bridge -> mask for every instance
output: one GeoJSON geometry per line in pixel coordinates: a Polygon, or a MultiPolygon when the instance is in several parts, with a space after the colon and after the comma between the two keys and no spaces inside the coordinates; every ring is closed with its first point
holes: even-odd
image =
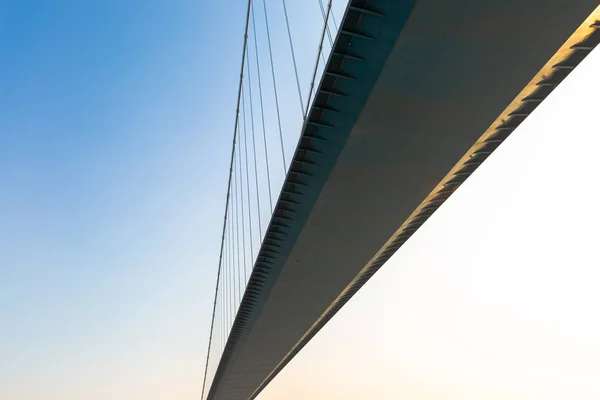
{"type": "MultiPolygon", "coordinates": [[[[290,161],[285,158],[278,104],[277,114],[285,175],[277,199],[273,197],[269,166],[265,129],[262,87],[251,82],[248,32],[256,38],[255,5],[248,2],[239,91],[213,315],[204,380],[203,399],[253,399],[368,280],[600,42],[600,10],[597,0],[512,0],[493,2],[473,0],[350,0],[339,24],[331,16],[331,2],[320,5],[324,21],[311,88],[308,92],[297,147],[290,161]],[[258,152],[255,129],[262,117],[264,152],[258,152]],[[327,36],[332,41],[328,54],[324,51],[327,36]],[[263,175],[258,172],[259,162],[266,167],[263,175]]],[[[268,13],[265,1],[258,10],[263,10],[268,33],[268,13]]],[[[294,54],[292,34],[287,24],[292,58],[294,54]]],[[[277,101],[276,75],[272,68],[273,87],[277,101]]],[[[260,66],[258,49],[255,53],[257,70],[260,66]]]]}

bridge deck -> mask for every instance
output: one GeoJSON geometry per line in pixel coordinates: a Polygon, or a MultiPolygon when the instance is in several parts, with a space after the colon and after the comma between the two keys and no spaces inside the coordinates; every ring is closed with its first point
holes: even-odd
{"type": "MultiPolygon", "coordinates": [[[[382,15],[357,9],[347,11],[334,49],[352,56],[331,55],[316,103],[324,107],[312,110],[290,172],[229,341],[210,392],[209,399],[248,399],[256,395],[352,294],[352,289],[341,299],[336,299],[358,275],[362,281],[354,283],[357,288],[388,258],[455,188],[451,181],[429,204],[401,233],[397,231],[486,130],[499,139],[487,141],[471,155],[474,167],[463,163],[463,171],[453,178],[458,185],[497,145],[534,106],[523,106],[498,130],[491,132],[488,128],[597,6],[597,0],[509,0],[492,2],[477,0],[441,0],[393,1],[351,1],[352,5],[379,11],[382,15]],[[379,252],[380,262],[375,266],[372,259],[379,252]],[[370,273],[364,274],[366,265],[374,266],[370,273]],[[388,242],[395,235],[400,237],[393,242],[388,242]],[[387,242],[389,250],[380,251],[387,242]]],[[[554,86],[541,84],[534,93],[544,97],[554,86]]],[[[559,74],[543,78],[560,82],[559,74]]]]}

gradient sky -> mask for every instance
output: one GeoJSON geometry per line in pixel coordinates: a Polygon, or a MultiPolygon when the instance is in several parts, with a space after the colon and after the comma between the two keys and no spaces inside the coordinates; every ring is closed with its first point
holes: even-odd
{"type": "MultiPolygon", "coordinates": [[[[0,400],[199,399],[214,286],[239,71],[246,0],[215,2],[193,0],[159,1],[0,0],[0,400]]],[[[491,318],[488,309],[471,309],[448,321],[465,301],[485,304],[487,291],[516,292],[541,308],[548,321],[555,321],[557,306],[570,329],[551,338],[563,339],[524,353],[540,336],[525,335],[512,355],[531,355],[531,365],[558,365],[535,355],[577,339],[578,360],[559,352],[570,368],[600,357],[598,311],[588,305],[600,303],[593,289],[599,282],[589,265],[600,265],[591,240],[600,219],[593,205],[598,130],[593,118],[568,132],[552,116],[568,119],[585,115],[572,99],[599,93],[600,88],[583,90],[600,66],[598,50],[546,102],[544,126],[541,108],[455,195],[267,389],[259,399],[365,399],[365,386],[381,390],[375,398],[396,399],[404,393],[413,398],[440,399],[451,378],[460,391],[482,381],[455,365],[457,359],[479,366],[478,361],[452,351],[470,348],[462,333],[471,332],[481,354],[500,348],[484,341],[506,338],[493,329],[502,321],[512,327],[518,322],[539,333],[548,322],[533,320],[525,313],[515,317],[509,311],[523,307],[512,302],[504,320],[491,318]],[[530,292],[542,275],[548,289],[540,293],[548,301],[537,304],[530,292]],[[561,303],[552,296],[559,282],[568,282],[571,295],[561,303]],[[498,254],[497,243],[515,233],[505,252],[498,254]],[[468,275],[469,291],[452,277],[468,275]],[[483,219],[491,206],[496,211],[491,221],[483,219]],[[468,328],[483,318],[484,330],[468,328]],[[457,291],[464,294],[453,302],[446,301],[457,291]],[[489,275],[476,274],[483,265],[489,275]],[[565,274],[566,266],[578,273],[565,274]],[[503,286],[492,286],[501,277],[503,286]],[[575,336],[580,326],[585,335],[575,336]],[[509,271],[499,277],[492,272],[509,271]],[[382,371],[383,379],[372,374],[382,371]]],[[[321,24],[317,2],[288,1],[296,40],[301,82],[308,88],[321,24]]],[[[282,18],[273,20],[275,62],[283,66],[281,95],[288,152],[292,150],[298,134],[298,107],[282,18]]],[[[520,360],[490,367],[490,376],[503,376],[494,369],[502,367],[506,375],[520,360]]],[[[581,379],[599,371],[590,365],[581,379]]],[[[542,380],[555,377],[554,372],[540,375],[542,380]]],[[[336,11],[343,9],[343,1],[336,1],[336,11]]]]}
{"type": "MultiPolygon", "coordinates": [[[[54,399],[199,399],[215,279],[240,63],[246,0],[215,2],[191,0],[97,1],[61,0],[0,0],[0,399],[54,399]]],[[[321,18],[316,0],[309,7],[299,2],[288,2],[296,39],[301,81],[307,89],[314,62],[321,18]]],[[[278,17],[273,20],[275,63],[280,66],[282,107],[291,124],[298,119],[298,107],[279,1],[272,5],[278,17]]],[[[298,126],[288,125],[286,138],[292,147],[299,133],[298,126]]]]}

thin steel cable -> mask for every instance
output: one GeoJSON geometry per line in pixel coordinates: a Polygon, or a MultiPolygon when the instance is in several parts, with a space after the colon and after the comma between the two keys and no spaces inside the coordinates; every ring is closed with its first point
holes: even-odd
{"type": "MultiPolygon", "coordinates": [[[[213,343],[213,351],[210,358],[209,368],[211,371],[214,370],[215,358],[216,357],[218,353],[219,341],[218,336],[215,336],[215,340],[213,343]]],[[[216,315],[215,320],[215,335],[217,335],[218,331],[218,315],[216,315]]]]}
{"type": "Polygon", "coordinates": [[[234,203],[235,199],[233,196],[232,209],[231,207],[232,213],[230,220],[229,232],[230,250],[230,254],[231,260],[230,264],[231,270],[231,290],[232,294],[231,309],[231,324],[230,331],[235,319],[235,309],[237,301],[236,278],[235,248],[234,234],[233,229],[233,223],[234,219],[233,215],[234,203]]]}
{"type": "Polygon", "coordinates": [[[214,344],[213,342],[213,347],[214,349],[216,345],[216,353],[214,350],[211,355],[211,356],[214,360],[215,357],[219,358],[218,357],[221,345],[220,322],[221,322],[220,307],[220,294],[218,295],[215,322],[215,334],[216,336],[214,344]]]}
{"type": "Polygon", "coordinates": [[[257,205],[258,223],[259,237],[259,246],[262,239],[262,228],[260,208],[260,200],[259,189],[258,174],[256,152],[255,128],[253,112],[252,89],[251,79],[250,64],[249,57],[246,58],[248,73],[249,101],[250,105],[251,126],[252,138],[253,156],[254,160],[255,180],[256,191],[257,205]]]}
{"type": "MultiPolygon", "coordinates": [[[[231,213],[229,220],[228,234],[230,263],[231,271],[231,280],[232,300],[230,304],[230,310],[232,317],[232,323],[235,318],[235,312],[236,296],[237,292],[235,289],[236,285],[235,253],[233,236],[232,227],[234,220],[233,214],[235,205],[235,194],[234,189],[235,187],[232,179],[232,201],[230,209],[231,213]]],[[[232,178],[235,179],[235,172],[232,178]]]]}
{"type": "MultiPolygon", "coordinates": [[[[244,255],[243,250],[242,244],[243,240],[243,231],[241,228],[241,221],[240,204],[243,208],[242,197],[242,190],[239,170],[240,169],[236,170],[237,188],[236,213],[237,244],[238,248],[239,258],[239,269],[241,270],[240,277],[241,295],[240,299],[242,299],[244,294],[245,288],[245,276],[246,276],[244,255]]],[[[239,156],[238,158],[238,165],[239,163],[239,156]]]]}
{"type": "Polygon", "coordinates": [[[224,338],[223,353],[226,347],[227,337],[228,315],[228,297],[224,290],[223,291],[223,313],[224,317],[223,324],[223,334],[224,338]]]}
{"type": "Polygon", "coordinates": [[[213,358],[218,357],[221,345],[220,323],[221,318],[220,313],[220,305],[219,298],[220,300],[220,296],[219,294],[217,301],[217,308],[215,320],[216,338],[216,340],[213,346],[216,346],[216,352],[214,351],[212,352],[211,357],[213,358]]]}
{"type": "Polygon", "coordinates": [[[232,250],[231,237],[231,215],[230,215],[228,229],[227,238],[228,244],[227,246],[228,252],[228,307],[229,319],[227,329],[227,335],[229,335],[234,320],[233,307],[234,307],[235,295],[233,288],[233,283],[235,279],[233,264],[232,250]]]}
{"type": "Polygon", "coordinates": [[[225,227],[227,220],[227,210],[229,206],[229,197],[231,182],[232,168],[235,150],[235,145],[237,134],[237,129],[239,117],[239,107],[243,81],[244,65],[244,61],[246,57],[247,39],[250,19],[250,15],[252,0],[248,0],[245,25],[240,72],[240,76],[237,100],[236,113],[236,121],[234,124],[234,129],[232,151],[230,163],[230,170],[229,174],[223,226],[221,240],[219,261],[213,306],[213,310],[212,314],[205,368],[201,396],[202,400],[204,397],[208,368],[210,357],[210,352],[212,344],[212,339],[214,327],[216,306],[221,272],[221,268],[223,253],[225,227]]]}
{"type": "Polygon", "coordinates": [[[232,201],[231,214],[229,229],[230,252],[231,262],[231,266],[232,270],[231,275],[232,279],[231,283],[232,289],[232,300],[231,304],[232,322],[233,325],[235,318],[235,306],[237,302],[236,277],[235,249],[235,244],[233,228],[234,216],[233,216],[235,204],[235,192],[232,201]]]}
{"type": "Polygon", "coordinates": [[[247,199],[248,207],[249,231],[250,244],[250,248],[251,268],[254,261],[253,246],[252,223],[252,217],[250,197],[249,169],[248,159],[247,136],[246,117],[244,95],[242,98],[243,125],[243,134],[245,154],[246,174],[247,199]]]}
{"type": "Polygon", "coordinates": [[[222,343],[221,348],[221,355],[224,350],[225,345],[224,340],[225,333],[226,327],[225,329],[226,323],[226,314],[225,297],[224,290],[221,290],[221,315],[222,319],[221,324],[221,333],[222,337],[221,339],[222,343]]]}
{"type": "Polygon", "coordinates": [[[228,334],[230,334],[233,324],[235,320],[235,305],[237,301],[236,297],[237,291],[235,290],[236,286],[235,259],[234,248],[233,231],[232,227],[233,221],[233,215],[234,199],[232,203],[229,227],[229,234],[228,241],[229,239],[230,275],[230,314],[231,316],[230,325],[228,328],[228,334]]]}
{"type": "Polygon", "coordinates": [[[331,19],[333,23],[335,30],[335,34],[337,34],[338,28],[338,27],[335,17],[334,13],[331,13],[331,19]]]}
{"type": "MultiPolygon", "coordinates": [[[[228,295],[224,288],[223,293],[223,313],[224,317],[223,326],[223,333],[225,341],[226,343],[227,337],[228,315],[228,295]]],[[[226,283],[224,280],[224,285],[226,288],[226,283]]]]}
{"type": "Polygon", "coordinates": [[[263,139],[265,155],[265,160],[269,199],[269,204],[271,213],[273,212],[272,197],[270,174],[268,151],[267,145],[266,132],[265,120],[264,115],[264,106],[262,92],[262,88],[260,68],[258,47],[257,42],[256,27],[254,15],[254,8],[252,3],[251,9],[252,17],[252,23],[254,35],[253,36],[254,40],[257,72],[258,79],[259,95],[261,118],[262,123],[263,139]]]}
{"type": "Polygon", "coordinates": [[[328,25],[328,21],[326,20],[326,16],[322,0],[318,0],[321,12],[325,25],[327,28],[327,33],[329,41],[331,47],[333,47],[333,42],[329,26],[328,25]]]}
{"type": "Polygon", "coordinates": [[[234,219],[235,201],[235,187],[234,183],[235,175],[235,168],[232,177],[232,197],[230,209],[230,213],[228,230],[229,252],[231,272],[231,279],[232,300],[231,304],[232,322],[235,320],[235,314],[234,312],[237,294],[236,288],[235,249],[235,242],[233,237],[234,233],[233,224],[235,223],[234,219]]]}
{"type": "Polygon", "coordinates": [[[295,75],[297,86],[299,98],[300,102],[301,112],[303,112],[303,105],[304,103],[302,98],[300,82],[297,67],[294,49],[289,21],[286,4],[285,0],[282,0],[288,36],[292,57],[295,75]]]}
{"type": "Polygon", "coordinates": [[[227,323],[226,316],[226,299],[225,295],[224,290],[221,290],[221,298],[222,306],[221,304],[222,321],[221,326],[222,324],[222,330],[221,334],[223,335],[222,341],[222,345],[221,354],[222,354],[225,348],[226,338],[226,327],[227,323]]]}
{"type": "Polygon", "coordinates": [[[226,270],[225,293],[226,299],[226,306],[227,320],[225,334],[227,336],[231,319],[231,305],[230,307],[231,299],[231,293],[230,288],[231,274],[230,267],[231,259],[230,254],[229,231],[229,226],[228,224],[226,234],[226,262],[225,266],[226,270]]]}
{"type": "MultiPolygon", "coordinates": [[[[239,275],[237,272],[237,261],[236,257],[235,236],[235,204],[236,200],[234,191],[234,200],[232,204],[232,214],[230,230],[231,249],[232,265],[232,278],[233,276],[232,285],[233,296],[232,309],[232,327],[235,320],[237,308],[237,305],[239,301],[239,275]]],[[[235,178],[235,168],[234,170],[234,180],[235,178]]],[[[235,188],[235,182],[234,185],[235,188]]]]}
{"type": "Polygon", "coordinates": [[[266,5],[266,1],[262,0],[265,18],[266,32],[267,33],[268,45],[270,60],[270,64],[271,68],[273,85],[274,89],[275,102],[276,106],[277,119],[279,130],[280,141],[282,156],[284,173],[285,175],[287,163],[286,163],[281,121],[279,105],[275,73],[274,63],[273,58],[271,41],[270,32],[268,20],[268,15],[266,5]]]}
{"type": "Polygon", "coordinates": [[[223,261],[223,278],[222,289],[224,302],[223,307],[224,319],[224,328],[223,333],[227,338],[227,328],[229,324],[229,281],[230,277],[229,266],[229,244],[227,240],[228,236],[226,230],[225,235],[225,239],[223,261]]]}
{"type": "Polygon", "coordinates": [[[225,313],[226,317],[225,330],[225,335],[227,335],[227,330],[229,323],[229,300],[230,296],[229,291],[229,281],[230,277],[229,266],[229,251],[228,240],[227,242],[228,236],[226,231],[225,248],[225,259],[224,270],[225,268],[224,275],[224,288],[223,288],[225,300],[225,313]]]}
{"type": "Polygon", "coordinates": [[[322,33],[318,51],[317,57],[310,88],[309,93],[309,97],[307,101],[306,108],[306,112],[305,110],[304,114],[305,121],[309,110],[310,104],[312,97],[315,82],[319,64],[319,60],[322,50],[327,26],[327,22],[331,11],[332,0],[329,0],[328,5],[325,21],[322,33]]]}
{"type": "MultiPolygon", "coordinates": [[[[233,295],[232,310],[233,320],[235,320],[235,306],[237,303],[237,297],[238,291],[236,290],[237,286],[236,264],[235,241],[235,230],[234,226],[235,222],[235,205],[236,201],[235,194],[235,168],[234,168],[232,184],[232,202],[231,206],[230,231],[231,250],[232,264],[232,275],[233,279],[232,284],[233,295]]],[[[234,164],[235,166],[235,159],[234,164]]]]}
{"type": "Polygon", "coordinates": [[[243,174],[242,169],[242,162],[241,141],[238,141],[238,166],[239,174],[238,172],[240,192],[241,216],[241,222],[242,230],[241,228],[242,238],[242,246],[244,279],[243,283],[244,289],[247,284],[247,265],[246,260],[247,256],[245,240],[246,234],[245,223],[244,200],[243,174]]]}
{"type": "MultiPolygon", "coordinates": [[[[223,326],[223,332],[225,343],[224,349],[225,349],[227,338],[228,316],[228,294],[223,289],[223,313],[224,317],[223,326]]],[[[226,283],[224,281],[225,285],[226,287],[226,283]]]]}
{"type": "Polygon", "coordinates": [[[224,303],[223,304],[224,326],[224,331],[226,336],[226,329],[228,321],[228,310],[227,297],[228,299],[227,292],[227,282],[228,278],[227,263],[227,254],[228,250],[225,249],[224,261],[222,289],[221,290],[223,294],[223,299],[224,303]]]}
{"type": "MultiPolygon", "coordinates": [[[[237,307],[241,299],[240,298],[239,282],[240,278],[239,269],[239,256],[237,250],[236,244],[237,232],[235,228],[235,223],[237,216],[236,217],[235,204],[237,203],[237,199],[235,196],[235,190],[234,193],[234,202],[232,205],[232,223],[231,227],[232,253],[233,264],[234,272],[233,270],[234,282],[233,280],[234,299],[232,311],[233,311],[233,321],[235,321],[235,317],[237,312],[237,307]]],[[[235,167],[234,170],[234,190],[236,185],[235,184],[235,167]]]]}
{"type": "Polygon", "coordinates": [[[214,331],[215,336],[215,340],[213,343],[213,351],[211,355],[211,360],[210,364],[214,366],[214,361],[215,357],[218,357],[220,345],[220,332],[219,323],[220,325],[219,305],[218,298],[217,300],[217,306],[215,318],[215,333],[214,331]]]}
{"type": "Polygon", "coordinates": [[[240,242],[239,237],[240,233],[239,228],[239,206],[237,176],[237,169],[234,165],[234,205],[235,203],[234,211],[235,217],[234,219],[235,223],[233,227],[234,229],[235,247],[237,270],[237,279],[238,299],[237,306],[241,301],[243,292],[242,291],[241,277],[240,246],[240,242]]]}
{"type": "MultiPolygon", "coordinates": [[[[230,264],[231,268],[231,289],[232,293],[231,310],[232,319],[231,320],[232,324],[230,325],[232,326],[235,320],[235,309],[237,301],[237,296],[236,283],[237,279],[236,272],[235,245],[234,234],[235,234],[233,226],[234,222],[235,200],[235,192],[233,192],[231,209],[231,213],[229,227],[230,254],[231,260],[230,264]]],[[[235,179],[235,169],[234,174],[233,179],[235,179]]],[[[232,181],[233,189],[235,186],[232,181]]]]}
{"type": "Polygon", "coordinates": [[[218,343],[219,345],[216,358],[219,359],[222,353],[223,347],[223,298],[222,291],[219,291],[218,308],[218,322],[219,320],[218,327],[218,343]]]}
{"type": "MultiPolygon", "coordinates": [[[[319,0],[320,10],[321,8],[321,14],[324,21],[325,24],[325,15],[324,8],[322,2],[322,0],[319,0]]],[[[323,52],[321,52],[320,55],[323,66],[324,65],[326,64],[325,58],[323,52]]],[[[328,30],[327,33],[329,37],[329,40],[331,48],[333,48],[332,40],[331,39],[331,35],[328,28],[328,30]]]]}
{"type": "Polygon", "coordinates": [[[326,63],[326,62],[323,52],[321,52],[321,60],[323,65],[327,64],[326,63]]]}

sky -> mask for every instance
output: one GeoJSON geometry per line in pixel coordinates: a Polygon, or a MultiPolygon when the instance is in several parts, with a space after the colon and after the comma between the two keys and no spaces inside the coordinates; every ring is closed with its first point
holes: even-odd
{"type": "MultiPolygon", "coordinates": [[[[246,3],[242,0],[226,2],[148,0],[144,1],[0,0],[0,398],[10,400],[199,399],[217,264],[239,72],[246,3]]],[[[596,390],[590,378],[600,373],[591,361],[599,358],[600,323],[593,305],[600,302],[594,290],[600,279],[591,267],[600,264],[592,242],[600,217],[594,206],[597,136],[591,99],[599,90],[600,55],[596,50],[435,215],[266,389],[259,399],[399,398],[400,394],[421,399],[463,398],[509,394],[528,398],[532,389],[542,398],[565,398],[566,389],[581,388],[580,399],[596,390]],[[348,338],[343,344],[335,340],[340,331],[348,338]],[[576,119],[577,129],[566,126],[576,119]],[[506,250],[497,251],[500,240],[506,250]]],[[[303,91],[308,88],[321,26],[318,4],[288,1],[303,91]]],[[[281,66],[281,102],[287,153],[291,154],[299,133],[298,104],[282,18],[272,20],[275,63],[281,66]]],[[[338,19],[344,2],[335,3],[338,19]]]]}
{"type": "MultiPolygon", "coordinates": [[[[199,399],[216,274],[239,75],[247,0],[213,2],[192,0],[96,1],[58,0],[3,0],[0,9],[0,398],[12,400],[51,399],[199,399]]],[[[280,2],[271,2],[273,51],[278,73],[287,152],[291,154],[299,134],[299,107],[280,2]]],[[[322,24],[317,0],[309,5],[287,1],[300,78],[306,98],[322,24]]],[[[258,30],[261,58],[266,50],[264,31],[258,30]]],[[[338,17],[345,4],[336,2],[338,17]]],[[[270,113],[266,123],[274,123],[270,113]]]]}

